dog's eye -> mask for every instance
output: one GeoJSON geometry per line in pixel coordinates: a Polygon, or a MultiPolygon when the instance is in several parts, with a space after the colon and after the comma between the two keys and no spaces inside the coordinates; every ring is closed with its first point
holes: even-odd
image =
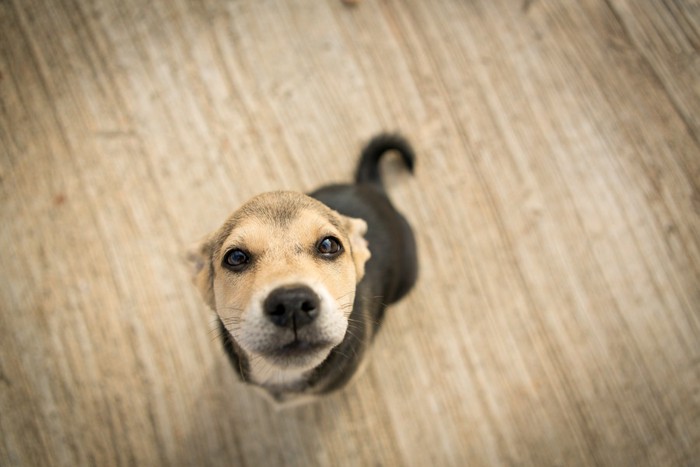
{"type": "Polygon", "coordinates": [[[318,252],[322,255],[328,257],[334,257],[342,252],[343,248],[339,240],[334,237],[330,236],[324,238],[318,243],[317,248],[318,252]]]}
{"type": "Polygon", "coordinates": [[[250,259],[248,255],[243,251],[239,249],[233,249],[225,254],[224,259],[224,264],[231,269],[235,270],[239,270],[249,263],[250,259]]]}

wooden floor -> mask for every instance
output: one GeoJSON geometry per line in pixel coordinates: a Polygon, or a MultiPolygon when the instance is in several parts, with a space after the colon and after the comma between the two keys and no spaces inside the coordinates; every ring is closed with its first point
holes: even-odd
{"type": "Polygon", "coordinates": [[[700,3],[690,0],[586,0],[573,2],[526,0],[366,0],[351,8],[338,0],[0,0],[0,465],[443,466],[700,465],[700,3]],[[271,189],[309,190],[325,182],[350,180],[362,143],[381,130],[400,131],[414,143],[419,161],[412,178],[391,158],[384,167],[392,198],[416,228],[422,269],[418,288],[390,311],[366,372],[344,391],[315,404],[279,412],[237,380],[220,347],[213,316],[199,300],[182,257],[187,245],[214,228],[247,197],[271,189]]]}

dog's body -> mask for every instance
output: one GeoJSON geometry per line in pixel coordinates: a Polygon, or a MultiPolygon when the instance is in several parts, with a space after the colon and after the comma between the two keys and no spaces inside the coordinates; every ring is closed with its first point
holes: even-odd
{"type": "Polygon", "coordinates": [[[382,320],[385,308],[407,294],[418,276],[415,242],[409,224],[393,207],[382,186],[378,166],[381,155],[395,149],[411,171],[415,159],[410,147],[400,136],[380,135],[372,140],[363,151],[354,184],[325,186],[308,195],[286,192],[267,193],[254,198],[234,213],[224,226],[204,241],[191,257],[196,265],[195,281],[205,300],[217,313],[226,351],[242,379],[262,387],[278,401],[292,400],[302,395],[323,394],[342,387],[357,370],[382,320]]]}

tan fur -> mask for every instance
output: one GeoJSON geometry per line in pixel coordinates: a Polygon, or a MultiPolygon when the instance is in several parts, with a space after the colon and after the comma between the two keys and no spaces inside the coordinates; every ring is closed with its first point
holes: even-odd
{"type": "Polygon", "coordinates": [[[308,370],[321,363],[333,347],[341,342],[347,328],[347,319],[352,309],[356,285],[364,275],[364,265],[371,255],[364,237],[367,227],[364,221],[343,216],[306,195],[289,192],[272,192],[255,197],[231,215],[222,227],[192,248],[188,256],[194,271],[193,281],[207,304],[214,309],[238,344],[247,353],[252,365],[252,378],[257,383],[275,385],[291,384],[308,370]],[[299,361],[281,362],[259,358],[261,350],[284,342],[288,337],[283,329],[276,327],[263,316],[262,303],[267,295],[278,286],[303,284],[312,288],[320,296],[322,311],[317,320],[302,332],[328,342],[328,347],[299,361]],[[232,272],[222,266],[225,254],[234,247],[248,251],[254,260],[244,272],[232,272]],[[316,250],[317,242],[327,236],[334,236],[340,240],[345,251],[334,260],[320,258],[316,250]]]}

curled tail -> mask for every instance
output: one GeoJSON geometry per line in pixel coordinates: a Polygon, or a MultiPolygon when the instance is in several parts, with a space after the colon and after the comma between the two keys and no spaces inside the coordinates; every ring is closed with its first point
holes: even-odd
{"type": "Polygon", "coordinates": [[[361,154],[359,165],[356,174],[356,183],[372,183],[381,187],[382,183],[379,168],[379,162],[384,153],[394,150],[398,152],[409,171],[413,173],[415,158],[414,152],[411,146],[403,137],[393,134],[380,134],[371,139],[363,150],[361,154]]]}

